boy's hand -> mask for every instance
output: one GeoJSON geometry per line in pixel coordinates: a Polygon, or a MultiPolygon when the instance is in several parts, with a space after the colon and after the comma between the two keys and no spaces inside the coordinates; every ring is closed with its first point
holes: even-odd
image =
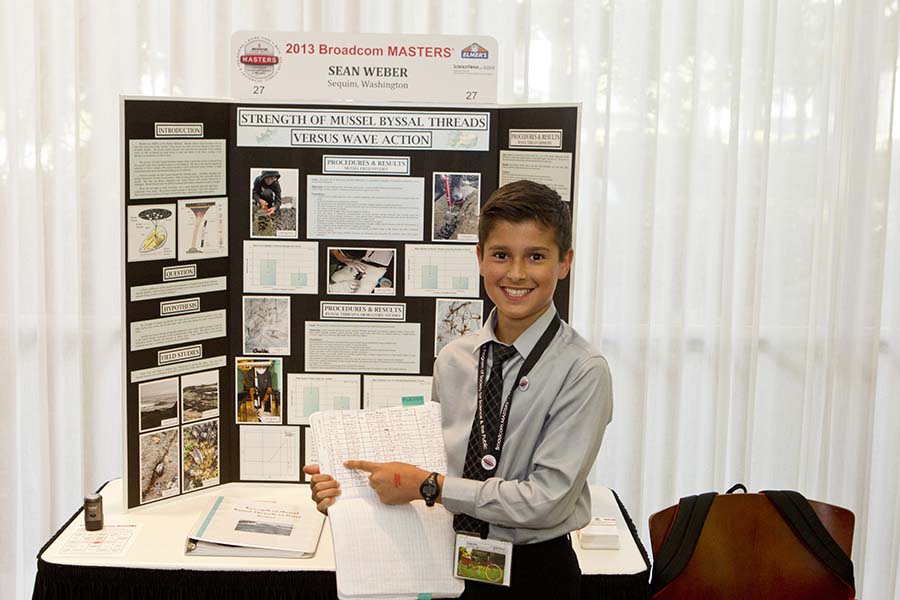
{"type": "Polygon", "coordinates": [[[321,474],[318,464],[310,464],[303,467],[304,473],[311,476],[310,483],[310,488],[313,501],[315,502],[319,511],[327,515],[328,509],[335,501],[335,497],[340,495],[340,484],[330,474],[321,474]]]}
{"type": "Polygon", "coordinates": [[[421,498],[419,487],[428,476],[428,472],[406,463],[394,462],[383,463],[366,461],[346,461],[343,465],[347,468],[368,471],[370,484],[384,504],[403,504],[421,498]]]}

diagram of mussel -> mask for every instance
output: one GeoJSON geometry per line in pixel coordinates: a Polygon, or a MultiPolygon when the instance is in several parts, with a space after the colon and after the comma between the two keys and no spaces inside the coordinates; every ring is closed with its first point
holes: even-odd
{"type": "Polygon", "coordinates": [[[164,226],[158,222],[168,219],[172,216],[172,211],[164,208],[155,207],[141,211],[138,215],[139,218],[151,222],[154,227],[143,240],[140,250],[143,253],[153,252],[164,246],[169,234],[164,226]]]}

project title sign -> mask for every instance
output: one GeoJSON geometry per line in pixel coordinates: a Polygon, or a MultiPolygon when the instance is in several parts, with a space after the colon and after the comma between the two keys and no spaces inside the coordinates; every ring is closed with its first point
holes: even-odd
{"type": "Polygon", "coordinates": [[[372,110],[322,110],[269,108],[262,106],[246,106],[237,108],[237,146],[363,148],[477,151],[489,150],[490,112],[462,112],[440,111],[418,112],[391,112],[372,110]]]}
{"type": "Polygon", "coordinates": [[[276,32],[238,31],[232,37],[231,95],[238,99],[291,100],[406,102],[434,102],[468,104],[497,103],[497,41],[489,36],[361,34],[323,34],[280,31],[276,32]]]}

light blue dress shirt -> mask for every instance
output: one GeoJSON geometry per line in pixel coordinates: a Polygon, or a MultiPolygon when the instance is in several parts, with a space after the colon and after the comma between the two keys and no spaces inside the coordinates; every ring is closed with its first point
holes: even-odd
{"type": "MultiPolygon", "coordinates": [[[[586,480],[599,450],[604,432],[612,417],[612,394],[610,373],[606,360],[564,321],[543,355],[527,377],[527,389],[518,389],[513,397],[504,445],[495,476],[483,481],[461,478],[469,437],[476,408],[477,364],[481,346],[496,339],[494,331],[496,320],[496,308],[480,330],[453,341],[444,348],[435,362],[432,399],[442,405],[442,430],[448,461],[448,469],[442,491],[442,503],[451,512],[469,514],[490,523],[490,537],[518,544],[529,544],[549,540],[585,526],[592,516],[589,487],[586,480]]],[[[513,342],[518,354],[503,364],[503,399],[509,394],[519,369],[556,313],[552,306],[513,342]]]]}

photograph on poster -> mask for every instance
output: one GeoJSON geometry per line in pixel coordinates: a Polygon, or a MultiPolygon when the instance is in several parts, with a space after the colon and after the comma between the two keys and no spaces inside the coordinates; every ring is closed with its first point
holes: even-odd
{"type": "Polygon", "coordinates": [[[298,238],[298,228],[299,173],[297,169],[265,167],[265,168],[250,168],[250,178],[249,213],[251,238],[298,238]]]}
{"type": "Polygon", "coordinates": [[[219,416],[220,389],[219,384],[219,370],[213,370],[181,376],[182,421],[186,423],[192,421],[219,416]]]}
{"type": "Polygon", "coordinates": [[[258,427],[240,426],[240,479],[246,481],[287,481],[298,482],[300,478],[300,426],[278,426],[258,427]]]}
{"type": "Polygon", "coordinates": [[[404,292],[406,296],[458,296],[475,298],[479,296],[480,277],[476,253],[474,245],[460,246],[406,244],[405,249],[405,287],[404,292]]]}
{"type": "Polygon", "coordinates": [[[139,444],[140,478],[140,500],[141,504],[178,494],[180,486],[178,427],[170,429],[162,430],[141,435],[139,444]]]}
{"type": "Polygon", "coordinates": [[[219,423],[218,418],[186,425],[182,429],[182,471],[183,491],[185,492],[219,484],[219,423]]]}
{"type": "Polygon", "coordinates": [[[481,173],[466,173],[434,172],[433,177],[433,214],[432,241],[477,242],[478,222],[480,203],[481,173]]]}
{"type": "Polygon", "coordinates": [[[290,355],[290,298],[281,296],[243,296],[243,353],[257,355],[290,355]]]}
{"type": "Polygon", "coordinates": [[[476,331],[482,327],[483,317],[483,301],[468,299],[437,299],[435,315],[435,358],[450,341],[467,334],[476,331]]]}
{"type": "Polygon", "coordinates": [[[269,359],[245,357],[236,358],[235,377],[236,405],[236,423],[281,423],[282,358],[269,359]]]}
{"type": "Polygon", "coordinates": [[[161,205],[133,205],[127,207],[127,262],[133,262],[174,259],[176,255],[176,204],[163,204],[161,205]]]}
{"type": "Polygon", "coordinates": [[[395,260],[396,250],[389,248],[329,248],[328,257],[329,262],[328,267],[329,279],[326,293],[332,295],[396,295],[395,285],[395,260]]]}
{"type": "Polygon", "coordinates": [[[360,375],[288,374],[287,379],[288,398],[287,413],[287,424],[309,425],[309,416],[320,410],[348,410],[361,408],[360,385],[360,375]]]}
{"type": "Polygon", "coordinates": [[[244,240],[244,293],[255,293],[318,294],[318,242],[282,241],[258,241],[244,240]]]}
{"type": "Polygon", "coordinates": [[[140,431],[146,431],[163,427],[178,425],[179,382],[177,377],[173,378],[139,384],[138,391],[140,414],[140,431]]]}
{"type": "Polygon", "coordinates": [[[209,198],[211,199],[178,200],[178,260],[183,261],[228,257],[228,221],[227,198],[209,198]]]}
{"type": "Polygon", "coordinates": [[[420,405],[431,401],[432,383],[432,376],[426,376],[368,375],[364,375],[364,409],[395,407],[404,407],[420,405]]]}

